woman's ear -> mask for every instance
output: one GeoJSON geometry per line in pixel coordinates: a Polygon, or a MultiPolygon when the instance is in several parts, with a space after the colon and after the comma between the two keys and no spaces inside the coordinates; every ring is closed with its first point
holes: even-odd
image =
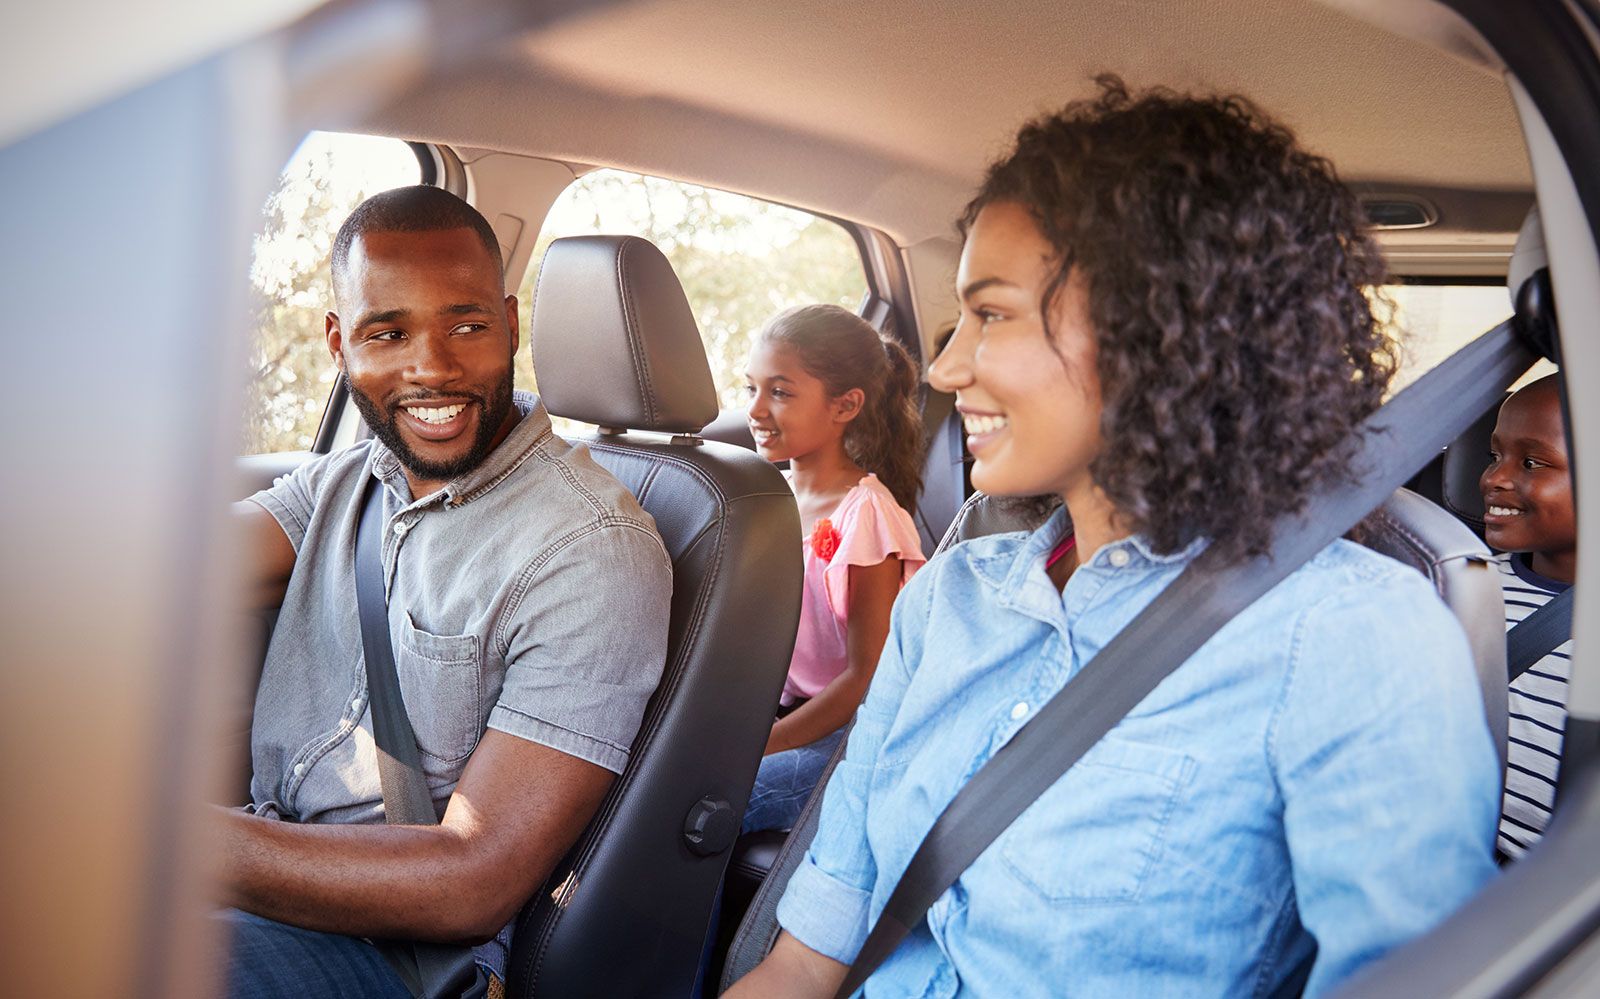
{"type": "Polygon", "coordinates": [[[857,417],[863,409],[865,398],[864,391],[858,386],[832,398],[830,405],[834,421],[838,423],[848,423],[857,417]]]}

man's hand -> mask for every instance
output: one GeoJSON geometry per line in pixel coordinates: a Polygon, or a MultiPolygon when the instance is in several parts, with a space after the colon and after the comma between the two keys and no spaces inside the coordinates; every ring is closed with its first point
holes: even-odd
{"type": "Polygon", "coordinates": [[[439,826],[404,826],[345,824],[297,825],[219,809],[223,843],[224,904],[306,928],[349,935],[447,942],[480,942],[495,935],[535,891],[587,824],[615,777],[611,771],[556,750],[490,728],[472,754],[439,826]]]}
{"type": "Polygon", "coordinates": [[[296,560],[295,549],[278,521],[262,507],[254,502],[241,501],[233,504],[232,520],[240,539],[240,546],[247,569],[245,577],[245,608],[252,610],[264,610],[281,606],[296,560]]]}

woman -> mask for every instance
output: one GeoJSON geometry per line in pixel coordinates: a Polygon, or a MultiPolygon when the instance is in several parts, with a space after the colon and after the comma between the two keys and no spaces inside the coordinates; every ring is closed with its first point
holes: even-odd
{"type": "MultiPolygon", "coordinates": [[[[1231,563],[1266,550],[1272,521],[1347,474],[1357,424],[1380,404],[1395,362],[1365,289],[1382,281],[1381,257],[1333,170],[1241,99],[1191,99],[1160,90],[1132,97],[1117,79],[1102,78],[1100,96],[1025,126],[1011,155],[994,165],[962,220],[961,324],[929,374],[936,388],[955,393],[971,439],[973,486],[996,496],[1060,495],[1066,505],[1035,533],[974,539],[928,564],[903,590],[876,678],[825,797],[818,832],[777,913],[785,931],[772,955],[740,985],[740,995],[830,995],[930,824],[962,784],[1192,559],[1231,563]]],[[[1335,542],[1235,619],[1152,693],[980,857],[866,985],[867,995],[1222,995],[1321,994],[1389,949],[1437,923],[1491,876],[1498,768],[1464,636],[1421,576],[1348,541],[1335,542]]]]}

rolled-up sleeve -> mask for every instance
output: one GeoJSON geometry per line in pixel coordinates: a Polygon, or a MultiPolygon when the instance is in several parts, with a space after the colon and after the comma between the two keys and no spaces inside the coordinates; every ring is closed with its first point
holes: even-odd
{"type": "Polygon", "coordinates": [[[290,472],[275,479],[271,487],[257,492],[247,499],[264,509],[278,522],[297,553],[301,550],[310,523],[333,455],[323,455],[302,464],[290,472]]]}
{"type": "Polygon", "coordinates": [[[868,934],[870,918],[876,914],[873,897],[879,874],[867,839],[871,779],[883,744],[893,724],[921,654],[930,608],[933,572],[915,575],[897,599],[891,617],[891,629],[867,696],[859,710],[845,752],[826,785],[816,833],[802,863],[796,868],[776,912],[780,926],[808,947],[843,964],[852,962],[868,934]]]}
{"type": "Polygon", "coordinates": [[[1345,590],[1306,609],[1295,633],[1291,666],[1268,744],[1285,804],[1284,825],[1301,921],[1318,943],[1317,959],[1305,995],[1320,995],[1393,948],[1437,925],[1493,876],[1492,847],[1498,808],[1498,765],[1469,648],[1459,625],[1421,577],[1399,571],[1367,588],[1345,590]]]}
{"type": "Polygon", "coordinates": [[[657,534],[640,524],[613,522],[598,524],[540,554],[525,567],[499,632],[506,649],[507,671],[501,692],[487,722],[491,728],[553,748],[618,773],[624,770],[647,703],[659,681],[665,661],[672,586],[671,564],[657,534]]]}

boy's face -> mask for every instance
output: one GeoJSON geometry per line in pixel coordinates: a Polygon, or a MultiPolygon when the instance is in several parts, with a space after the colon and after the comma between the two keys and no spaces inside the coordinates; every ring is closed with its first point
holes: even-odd
{"type": "Polygon", "coordinates": [[[1558,393],[1553,380],[1537,382],[1512,396],[1502,407],[1490,443],[1490,463],[1479,480],[1485,507],[1485,537],[1489,545],[1501,551],[1541,553],[1550,557],[1576,550],[1575,512],[1558,393]]]}

